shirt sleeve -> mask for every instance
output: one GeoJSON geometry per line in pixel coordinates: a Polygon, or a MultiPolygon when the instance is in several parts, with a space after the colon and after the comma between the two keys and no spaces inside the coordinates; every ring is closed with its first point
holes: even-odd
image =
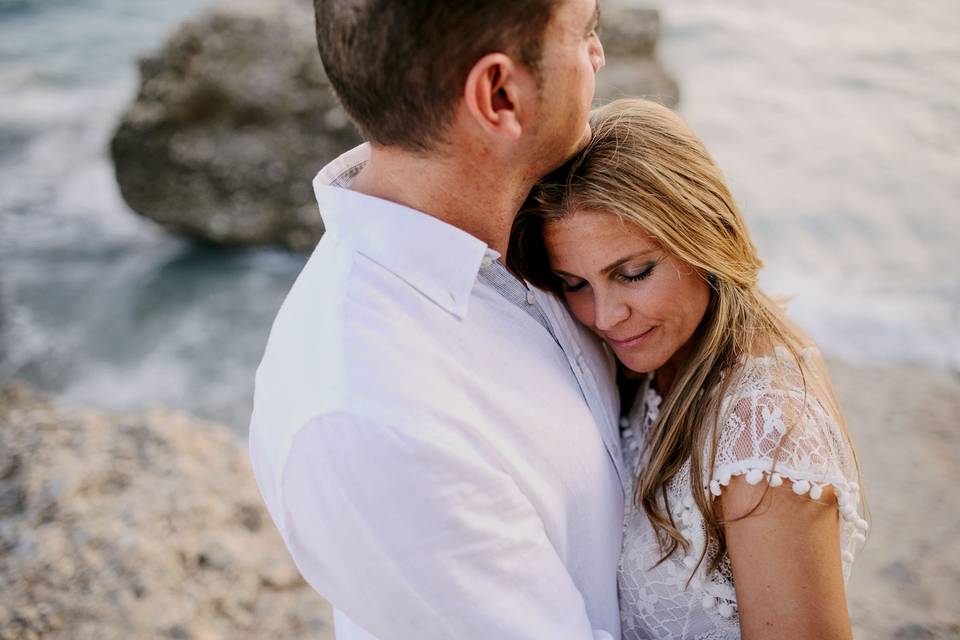
{"type": "Polygon", "coordinates": [[[332,415],[310,421],[296,436],[283,473],[282,498],[285,541],[303,577],[354,623],[380,640],[477,639],[613,640],[613,631],[592,629],[582,597],[547,536],[540,517],[509,475],[467,441],[376,424],[348,415],[332,415]]]}
{"type": "Polygon", "coordinates": [[[753,359],[723,404],[724,420],[719,434],[713,472],[703,476],[710,478],[708,489],[715,496],[720,496],[733,477],[743,475],[747,483],[754,485],[766,481],[772,488],[788,483],[794,493],[819,501],[826,487],[832,487],[841,517],[841,542],[844,571],[847,576],[855,553],[863,544],[869,525],[863,516],[858,472],[852,447],[835,414],[828,407],[832,405],[822,388],[821,368],[810,348],[802,352],[808,364],[805,374],[784,347],[780,347],[770,356],[753,359]]]}

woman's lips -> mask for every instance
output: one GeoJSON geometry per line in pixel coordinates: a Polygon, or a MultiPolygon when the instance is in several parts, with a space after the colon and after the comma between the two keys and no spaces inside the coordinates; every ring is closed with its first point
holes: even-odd
{"type": "Polygon", "coordinates": [[[613,347],[624,349],[628,349],[639,345],[647,340],[657,327],[653,327],[636,336],[622,340],[617,340],[607,336],[606,339],[613,347]]]}

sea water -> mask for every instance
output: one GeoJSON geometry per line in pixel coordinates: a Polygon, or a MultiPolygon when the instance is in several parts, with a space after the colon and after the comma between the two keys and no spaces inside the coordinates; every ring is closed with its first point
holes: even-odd
{"type": "MultiPolygon", "coordinates": [[[[766,262],[761,281],[770,292],[792,296],[791,313],[819,342],[828,356],[870,366],[907,363],[960,370],[960,42],[960,4],[934,0],[909,5],[880,0],[774,3],[757,0],[671,0],[661,6],[664,28],[659,57],[681,84],[681,110],[724,169],[766,262]]],[[[107,150],[111,134],[137,85],[136,58],[159,47],[170,29],[203,6],[202,0],[0,0],[0,381],[17,376],[69,402],[126,410],[168,405],[226,422],[243,433],[249,415],[253,376],[272,318],[306,256],[275,249],[215,250],[172,237],[130,211],[119,196],[107,150]]]]}
{"type": "Polygon", "coordinates": [[[862,363],[909,362],[960,370],[960,36],[960,2],[941,0],[906,4],[883,0],[768,2],[761,0],[669,0],[661,8],[666,33],[661,43],[661,57],[681,83],[682,111],[723,168],[767,266],[760,280],[770,292],[793,296],[790,312],[831,357],[862,363]]]}

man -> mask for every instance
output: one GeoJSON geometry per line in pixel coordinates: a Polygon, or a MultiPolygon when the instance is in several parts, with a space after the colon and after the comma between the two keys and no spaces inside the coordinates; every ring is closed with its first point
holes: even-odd
{"type": "Polygon", "coordinates": [[[611,361],[586,330],[575,324],[558,301],[515,278],[502,264],[513,218],[535,180],[570,157],[590,136],[586,119],[603,53],[596,31],[599,12],[595,0],[490,0],[485,2],[316,0],[318,42],[325,69],[345,108],[370,142],[324,167],[314,184],[327,231],[278,313],[257,378],[249,445],[255,474],[269,511],[304,578],[333,604],[339,640],[440,638],[585,640],[620,638],[616,580],[624,504],[617,424],[618,406],[611,361]]]}

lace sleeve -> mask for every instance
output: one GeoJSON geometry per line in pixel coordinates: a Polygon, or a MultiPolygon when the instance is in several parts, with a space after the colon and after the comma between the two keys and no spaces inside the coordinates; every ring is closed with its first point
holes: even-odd
{"type": "Polygon", "coordinates": [[[718,497],[734,475],[744,475],[747,482],[753,486],[766,479],[772,488],[789,481],[794,493],[819,500],[825,486],[833,486],[846,535],[843,547],[844,565],[852,561],[854,552],[864,540],[868,525],[860,512],[860,488],[855,459],[847,438],[824,400],[823,388],[812,350],[804,350],[803,357],[811,366],[802,373],[790,352],[779,346],[773,355],[748,359],[735,382],[722,401],[720,409],[721,423],[713,471],[703,476],[711,478],[707,489],[718,497]]]}

